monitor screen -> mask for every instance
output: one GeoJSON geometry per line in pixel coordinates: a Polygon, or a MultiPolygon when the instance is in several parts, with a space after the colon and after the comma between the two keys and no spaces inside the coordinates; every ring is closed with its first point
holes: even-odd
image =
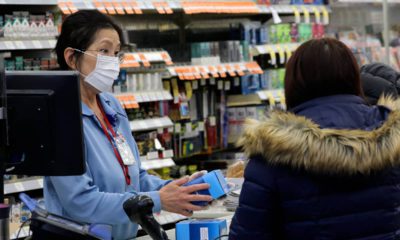
{"type": "Polygon", "coordinates": [[[8,170],[7,174],[19,174],[49,176],[72,175],[83,174],[85,170],[82,123],[79,79],[77,73],[64,71],[37,71],[33,72],[23,71],[10,71],[5,73],[7,100],[8,140],[6,166],[8,170]]]}

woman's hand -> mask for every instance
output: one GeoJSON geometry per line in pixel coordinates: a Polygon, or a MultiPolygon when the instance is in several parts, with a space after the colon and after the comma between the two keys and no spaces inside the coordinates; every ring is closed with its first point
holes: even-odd
{"type": "Polygon", "coordinates": [[[212,201],[212,196],[206,195],[190,194],[200,190],[204,190],[209,188],[209,184],[198,184],[187,186],[181,186],[189,181],[189,177],[187,176],[171,182],[160,189],[160,197],[163,210],[180,214],[188,217],[192,215],[192,211],[197,211],[205,209],[207,207],[198,206],[191,203],[191,202],[196,201],[204,201],[208,202],[212,201]]]}

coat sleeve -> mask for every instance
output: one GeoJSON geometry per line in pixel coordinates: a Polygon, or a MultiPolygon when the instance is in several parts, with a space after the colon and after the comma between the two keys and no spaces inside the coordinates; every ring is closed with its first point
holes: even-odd
{"type": "Polygon", "coordinates": [[[237,240],[256,239],[260,240],[273,239],[280,239],[277,235],[279,226],[277,226],[278,216],[276,212],[278,207],[276,190],[273,175],[268,171],[269,166],[261,159],[251,159],[248,164],[245,170],[244,181],[239,200],[239,205],[231,222],[229,237],[230,240],[237,240]]]}

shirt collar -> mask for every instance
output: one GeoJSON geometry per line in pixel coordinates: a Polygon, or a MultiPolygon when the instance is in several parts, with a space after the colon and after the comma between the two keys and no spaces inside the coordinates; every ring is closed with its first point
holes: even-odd
{"type": "MultiPolygon", "coordinates": [[[[117,119],[118,112],[112,108],[111,103],[110,97],[105,94],[101,93],[98,95],[104,110],[104,112],[109,120],[111,124],[115,126],[117,122],[118,118],[117,119]]],[[[94,112],[84,103],[82,101],[82,114],[85,116],[94,116],[94,112]]]]}

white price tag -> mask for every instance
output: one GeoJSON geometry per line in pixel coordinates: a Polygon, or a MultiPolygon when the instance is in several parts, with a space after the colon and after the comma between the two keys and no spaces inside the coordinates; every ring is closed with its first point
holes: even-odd
{"type": "Polygon", "coordinates": [[[200,81],[200,85],[203,86],[207,85],[206,84],[206,79],[202,78],[200,81]]]}
{"type": "Polygon", "coordinates": [[[231,82],[229,81],[225,81],[224,88],[224,90],[228,90],[227,91],[231,89],[231,82]]]}
{"type": "Polygon", "coordinates": [[[240,78],[239,77],[235,77],[234,80],[234,86],[240,86],[240,78]]]}
{"type": "Polygon", "coordinates": [[[204,122],[200,121],[202,122],[198,122],[198,130],[200,131],[204,131],[205,127],[204,122]]]}
{"type": "Polygon", "coordinates": [[[43,179],[38,179],[37,182],[38,180],[38,184],[40,188],[43,188],[43,179]]]}
{"type": "Polygon", "coordinates": [[[208,80],[210,81],[210,85],[215,85],[216,83],[216,81],[214,77],[212,77],[208,80]]]}
{"type": "Polygon", "coordinates": [[[139,102],[139,103],[144,101],[141,94],[139,93],[138,93],[134,95],[137,102],[139,102]]]}
{"type": "Polygon", "coordinates": [[[145,121],[140,121],[136,122],[137,127],[134,128],[136,129],[147,129],[148,127],[145,121]]]}
{"type": "Polygon", "coordinates": [[[17,49],[26,49],[26,48],[25,44],[21,41],[15,41],[15,45],[17,49]]]}
{"type": "Polygon", "coordinates": [[[181,131],[181,124],[180,123],[176,123],[175,126],[175,131],[176,133],[180,133],[181,131]]]}
{"type": "Polygon", "coordinates": [[[257,93],[260,99],[263,100],[267,100],[267,97],[264,91],[258,91],[257,93]]]}
{"type": "Polygon", "coordinates": [[[149,92],[148,94],[150,101],[157,101],[157,99],[158,101],[157,96],[155,92],[149,92]]]}
{"type": "Polygon", "coordinates": [[[144,93],[140,95],[142,95],[143,102],[147,102],[151,101],[148,93],[144,93]]]}
{"type": "Polygon", "coordinates": [[[6,47],[6,49],[11,50],[11,49],[15,49],[14,44],[10,41],[5,41],[4,43],[6,47]]]}
{"type": "Polygon", "coordinates": [[[148,152],[147,155],[147,159],[150,160],[154,159],[158,159],[158,152],[148,152]]]}
{"type": "Polygon", "coordinates": [[[164,150],[163,153],[163,157],[166,158],[172,158],[174,156],[173,151],[174,150],[164,150]]]}
{"type": "Polygon", "coordinates": [[[166,91],[162,91],[163,100],[171,100],[172,98],[172,94],[171,96],[170,92],[166,91]]]}
{"type": "Polygon", "coordinates": [[[164,126],[161,120],[159,119],[154,119],[152,123],[151,122],[152,127],[163,127],[164,126]]]}
{"type": "Polygon", "coordinates": [[[215,116],[211,116],[209,117],[210,125],[211,126],[216,126],[216,117],[215,116]]]}
{"type": "Polygon", "coordinates": [[[163,94],[163,92],[159,92],[159,91],[155,93],[156,95],[156,100],[158,101],[165,100],[163,94]]]}
{"type": "Polygon", "coordinates": [[[188,133],[192,132],[192,126],[191,122],[189,122],[185,124],[185,132],[188,133]]]}
{"type": "Polygon", "coordinates": [[[224,86],[223,81],[218,81],[217,85],[217,89],[219,90],[223,90],[223,84],[224,86]]]}
{"type": "Polygon", "coordinates": [[[192,81],[192,88],[193,90],[197,90],[198,88],[198,82],[199,81],[196,80],[192,81]]]}
{"type": "Polygon", "coordinates": [[[37,40],[33,40],[32,43],[35,49],[39,49],[43,48],[41,42],[37,40]]]}
{"type": "Polygon", "coordinates": [[[25,189],[22,183],[18,182],[14,183],[14,186],[17,191],[17,192],[21,192],[25,191],[25,189]]]}

